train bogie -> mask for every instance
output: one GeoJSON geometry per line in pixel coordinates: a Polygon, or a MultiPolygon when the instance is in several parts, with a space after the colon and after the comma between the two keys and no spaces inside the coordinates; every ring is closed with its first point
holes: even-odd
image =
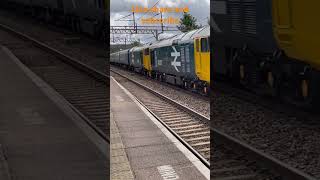
{"type": "Polygon", "coordinates": [[[315,103],[319,103],[319,92],[320,68],[320,55],[318,50],[318,46],[320,38],[319,34],[320,26],[316,23],[318,12],[317,7],[320,3],[314,0],[307,3],[303,3],[295,0],[291,1],[286,0],[278,1],[273,0],[273,32],[279,46],[281,56],[277,59],[278,71],[273,74],[281,77],[280,83],[286,84],[285,88],[292,96],[300,102],[311,105],[315,103]]]}
{"type": "Polygon", "coordinates": [[[278,51],[277,44],[272,31],[272,2],[268,0],[251,1],[245,0],[237,0],[229,1],[213,0],[212,6],[213,10],[213,25],[215,44],[213,58],[218,60],[213,64],[214,72],[225,77],[230,78],[236,83],[250,88],[263,89],[268,84],[267,80],[272,68],[270,68],[276,59],[275,55],[278,51]]]}

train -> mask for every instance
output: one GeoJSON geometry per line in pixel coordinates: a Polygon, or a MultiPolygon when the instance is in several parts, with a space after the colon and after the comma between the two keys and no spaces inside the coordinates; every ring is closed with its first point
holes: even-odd
{"type": "Polygon", "coordinates": [[[320,1],[312,0],[307,3],[295,0],[211,0],[211,22],[214,39],[213,68],[214,79],[222,79],[232,84],[236,84],[251,90],[255,92],[281,99],[284,99],[298,105],[316,107],[315,105],[319,104],[320,52],[318,47],[318,43],[320,39],[320,25],[316,23],[317,12],[320,1]]]}
{"type": "Polygon", "coordinates": [[[25,14],[29,15],[44,22],[66,27],[75,32],[78,32],[89,35],[90,37],[101,40],[108,38],[107,33],[108,26],[109,22],[109,0],[1,0],[0,5],[2,7],[19,12],[25,14]]]}
{"type": "Polygon", "coordinates": [[[210,47],[209,43],[210,33],[210,26],[206,26],[185,33],[181,33],[172,37],[158,41],[142,46],[119,51],[111,54],[110,57],[110,63],[121,66],[136,72],[158,80],[196,91],[205,94],[209,94],[210,90],[210,47]]]}

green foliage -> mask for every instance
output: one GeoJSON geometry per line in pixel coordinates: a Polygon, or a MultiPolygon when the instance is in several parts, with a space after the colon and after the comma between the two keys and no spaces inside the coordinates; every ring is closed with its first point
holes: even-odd
{"type": "Polygon", "coordinates": [[[176,27],[181,31],[184,32],[186,32],[196,29],[200,28],[201,27],[196,24],[197,20],[197,19],[190,14],[185,12],[186,13],[184,13],[182,18],[180,18],[180,25],[176,27]]]}
{"type": "Polygon", "coordinates": [[[138,46],[142,45],[139,41],[135,41],[131,44],[134,46],[138,46]]]}

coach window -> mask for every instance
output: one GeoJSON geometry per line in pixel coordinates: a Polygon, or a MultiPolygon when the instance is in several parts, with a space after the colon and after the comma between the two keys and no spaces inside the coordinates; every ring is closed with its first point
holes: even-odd
{"type": "Polygon", "coordinates": [[[209,48],[208,39],[206,38],[202,38],[201,41],[201,52],[209,52],[209,48]]]}
{"type": "Polygon", "coordinates": [[[200,51],[199,44],[199,39],[196,39],[196,52],[199,52],[200,51]]]}
{"type": "Polygon", "coordinates": [[[145,53],[144,53],[146,56],[149,55],[149,49],[147,49],[149,48],[145,49],[145,53]]]}

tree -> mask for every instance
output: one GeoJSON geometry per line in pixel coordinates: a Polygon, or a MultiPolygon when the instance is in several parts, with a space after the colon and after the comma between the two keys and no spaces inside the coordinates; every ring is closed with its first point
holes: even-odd
{"type": "Polygon", "coordinates": [[[184,32],[192,31],[190,30],[198,29],[199,27],[196,23],[197,19],[190,14],[186,12],[184,13],[182,18],[180,18],[180,25],[176,27],[181,31],[184,32]]]}
{"type": "Polygon", "coordinates": [[[134,46],[140,46],[141,45],[140,41],[135,41],[131,44],[134,46]]]}

